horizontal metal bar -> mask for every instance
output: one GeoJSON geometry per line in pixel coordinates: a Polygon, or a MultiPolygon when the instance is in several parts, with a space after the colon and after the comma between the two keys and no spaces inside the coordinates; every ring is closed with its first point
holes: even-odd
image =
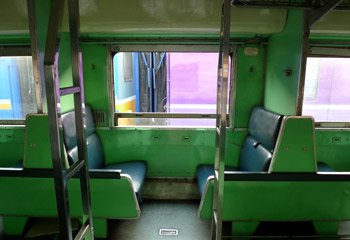
{"type": "MultiPolygon", "coordinates": [[[[111,48],[115,51],[120,51],[119,47],[120,48],[124,48],[123,50],[130,48],[138,46],[145,49],[150,49],[154,48],[160,51],[164,51],[172,46],[172,51],[181,51],[186,50],[186,46],[190,46],[196,49],[201,47],[206,48],[206,47],[211,48],[212,46],[219,47],[219,34],[214,37],[200,37],[196,38],[190,37],[173,38],[156,36],[154,37],[146,37],[142,36],[138,37],[133,37],[117,38],[112,36],[103,37],[99,37],[97,33],[96,36],[89,34],[80,37],[80,42],[87,43],[95,43],[106,44],[111,45],[111,48]]],[[[259,44],[268,43],[268,38],[259,37],[255,37],[252,34],[251,38],[230,38],[230,45],[232,46],[250,44],[259,44]]],[[[136,50],[140,52],[140,49],[136,50]]]]}
{"type": "Polygon", "coordinates": [[[80,240],[84,239],[86,234],[90,227],[88,223],[86,221],[80,229],[78,233],[74,239],[75,240],[80,240]]]}
{"type": "Polygon", "coordinates": [[[60,88],[60,96],[62,96],[72,94],[79,93],[81,89],[79,86],[74,86],[76,87],[70,87],[60,88]]]}
{"type": "Polygon", "coordinates": [[[214,119],[216,118],[216,114],[198,114],[178,113],[135,113],[136,114],[130,113],[118,113],[118,117],[123,118],[133,118],[131,117],[140,118],[203,118],[214,119]]]}
{"type": "Polygon", "coordinates": [[[89,170],[90,180],[91,178],[96,179],[109,179],[111,178],[116,179],[120,179],[122,171],[119,169],[91,169],[89,170]]]}
{"type": "MultiPolygon", "coordinates": [[[[33,169],[13,168],[0,168],[0,177],[9,177],[30,178],[53,178],[54,174],[52,169],[33,169]]],[[[90,169],[89,172],[90,178],[97,179],[120,179],[121,170],[115,169],[90,169]]],[[[75,178],[79,178],[79,174],[73,177],[75,178]]]]}
{"type": "Polygon", "coordinates": [[[66,176],[67,179],[71,178],[76,175],[76,173],[80,171],[82,168],[83,167],[84,167],[86,162],[84,161],[86,160],[80,160],[82,161],[78,161],[73,164],[67,171],[66,176]]]}
{"type": "Polygon", "coordinates": [[[140,51],[147,52],[192,52],[197,51],[214,52],[218,52],[218,50],[219,46],[217,45],[182,45],[160,44],[162,45],[157,44],[143,45],[139,44],[136,44],[132,45],[112,45],[109,49],[113,52],[136,52],[140,51]]]}
{"type": "Polygon", "coordinates": [[[311,47],[308,57],[346,57],[350,57],[350,48],[348,47],[311,47]]]}
{"type": "Polygon", "coordinates": [[[329,182],[346,181],[350,181],[350,172],[330,172],[308,173],[277,173],[247,172],[229,171],[225,171],[225,181],[258,181],[281,182],[329,182]]]}
{"type": "Polygon", "coordinates": [[[214,119],[216,118],[216,114],[207,114],[187,113],[150,113],[143,112],[139,113],[115,113],[115,116],[116,120],[118,118],[197,118],[214,119]]]}
{"type": "Polygon", "coordinates": [[[334,128],[338,129],[340,128],[344,129],[345,128],[350,128],[350,123],[348,122],[315,122],[315,127],[324,128],[334,128]]]}
{"type": "Polygon", "coordinates": [[[21,47],[17,46],[15,47],[11,47],[5,46],[7,47],[0,47],[0,55],[1,57],[8,56],[6,57],[15,56],[32,56],[32,54],[30,46],[25,46],[21,47]]]}
{"type": "Polygon", "coordinates": [[[0,120],[0,125],[25,125],[25,120],[0,120]]]}
{"type": "MultiPolygon", "coordinates": [[[[241,7],[252,8],[273,8],[294,9],[309,9],[318,10],[323,8],[331,2],[336,2],[334,1],[328,1],[328,3],[322,5],[317,1],[306,0],[302,2],[301,1],[279,0],[281,1],[271,0],[231,0],[231,4],[235,6],[241,7]]],[[[338,4],[337,5],[334,9],[339,10],[348,10],[350,9],[350,5],[349,1],[342,1],[342,3],[338,4]]]]}
{"type": "Polygon", "coordinates": [[[33,169],[13,168],[0,168],[0,177],[8,177],[33,178],[31,177],[38,178],[53,178],[54,176],[54,174],[53,169],[33,169]]]}
{"type": "Polygon", "coordinates": [[[232,0],[231,3],[234,6],[242,7],[259,8],[263,8],[261,7],[268,8],[284,8],[288,9],[295,8],[309,9],[312,8],[312,1],[299,2],[285,1],[278,1],[258,0],[251,0],[249,1],[245,0],[232,0]]]}

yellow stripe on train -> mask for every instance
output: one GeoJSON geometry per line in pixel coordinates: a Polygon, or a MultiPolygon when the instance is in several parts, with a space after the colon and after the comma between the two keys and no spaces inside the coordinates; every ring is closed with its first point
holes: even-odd
{"type": "MultiPolygon", "coordinates": [[[[115,105],[115,111],[120,112],[135,112],[136,110],[136,96],[133,96],[128,98],[120,100],[116,100],[115,105]]],[[[125,126],[130,125],[135,125],[135,119],[121,118],[122,119],[118,119],[118,125],[122,125],[125,126]]]]}
{"type": "Polygon", "coordinates": [[[132,96],[127,98],[119,100],[116,100],[115,105],[115,110],[118,112],[135,112],[136,110],[136,96],[132,96]]]}
{"type": "Polygon", "coordinates": [[[10,110],[12,109],[11,100],[9,99],[0,99],[0,110],[10,110]]]}

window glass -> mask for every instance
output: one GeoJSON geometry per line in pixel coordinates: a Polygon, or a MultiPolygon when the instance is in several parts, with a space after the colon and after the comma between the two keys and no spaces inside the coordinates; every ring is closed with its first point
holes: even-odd
{"type": "Polygon", "coordinates": [[[23,120],[28,113],[36,112],[35,87],[33,78],[32,59],[30,56],[23,56],[19,57],[0,57],[0,120],[23,120]]]}
{"type": "Polygon", "coordinates": [[[124,77],[124,81],[129,82],[127,81],[132,81],[133,77],[133,72],[132,63],[133,65],[132,57],[132,53],[128,52],[124,52],[126,53],[122,53],[123,57],[123,67],[124,77]]]}
{"type": "MultiPolygon", "coordinates": [[[[135,52],[129,53],[121,52],[114,55],[113,61],[114,77],[115,107],[116,112],[125,113],[136,112],[159,113],[212,114],[216,114],[216,100],[218,53],[200,53],[178,52],[174,53],[160,52],[135,52]],[[124,80],[130,77],[130,81],[124,80]]],[[[118,125],[160,125],[183,126],[215,126],[215,119],[180,119],[143,119],[118,119],[118,125]]]]}
{"type": "Polygon", "coordinates": [[[303,115],[310,115],[314,117],[316,122],[350,122],[350,116],[350,58],[308,58],[307,61],[305,85],[304,90],[303,115]]]}

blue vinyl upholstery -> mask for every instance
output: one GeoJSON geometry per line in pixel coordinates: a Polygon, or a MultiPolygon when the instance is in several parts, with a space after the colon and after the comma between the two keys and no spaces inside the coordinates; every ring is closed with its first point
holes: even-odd
{"type": "Polygon", "coordinates": [[[255,107],[252,111],[249,123],[249,131],[250,135],[254,138],[260,143],[269,151],[273,150],[276,142],[280,127],[283,116],[272,112],[268,111],[261,107],[255,107]]]}
{"type": "Polygon", "coordinates": [[[323,162],[317,162],[317,171],[320,172],[334,172],[335,170],[325,163],[323,162]]]}
{"type": "MultiPolygon", "coordinates": [[[[280,128],[283,116],[268,111],[261,107],[255,107],[252,111],[250,118],[248,130],[249,134],[244,141],[239,160],[238,168],[230,167],[225,168],[226,171],[246,171],[257,172],[268,171],[269,166],[272,158],[272,152],[274,148],[280,128]]],[[[203,195],[208,178],[214,174],[214,167],[211,165],[203,165],[198,167],[197,172],[197,178],[200,194],[203,195]]]]}
{"type": "Polygon", "coordinates": [[[115,164],[107,165],[102,168],[105,169],[120,169],[123,175],[123,173],[128,175],[131,177],[134,190],[137,194],[139,196],[140,196],[142,187],[142,185],[146,176],[147,167],[146,166],[145,162],[141,161],[133,161],[131,162],[126,162],[115,164]]]}
{"type": "MultiPolygon", "coordinates": [[[[122,174],[126,174],[130,176],[133,187],[140,201],[141,189],[144,182],[147,170],[147,164],[143,161],[134,161],[124,162],[116,164],[105,166],[104,162],[104,155],[102,145],[98,136],[95,131],[95,128],[92,113],[90,108],[86,106],[86,116],[85,114],[86,128],[87,149],[88,157],[88,163],[89,169],[120,169],[122,174]]],[[[62,116],[62,120],[64,140],[66,149],[68,155],[69,163],[72,164],[78,160],[77,144],[76,135],[75,119],[75,115],[74,111],[66,113],[62,116]]]]}
{"type": "Polygon", "coordinates": [[[271,152],[267,151],[262,145],[262,144],[259,143],[251,136],[246,137],[246,138],[241,151],[240,158],[241,159],[239,162],[238,169],[241,171],[250,171],[254,172],[264,171],[268,171],[269,165],[271,161],[272,156],[271,152]]]}
{"type": "MultiPolygon", "coordinates": [[[[207,181],[209,177],[214,175],[214,167],[211,165],[202,165],[198,167],[197,172],[197,178],[199,190],[200,194],[203,195],[205,190],[205,186],[207,181]]],[[[237,168],[233,167],[227,167],[229,166],[225,167],[225,171],[237,171],[237,168]]]]}

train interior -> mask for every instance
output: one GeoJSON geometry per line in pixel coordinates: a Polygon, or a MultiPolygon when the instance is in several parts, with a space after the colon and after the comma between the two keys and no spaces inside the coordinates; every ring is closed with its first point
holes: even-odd
{"type": "Polygon", "coordinates": [[[279,238],[320,239],[345,239],[350,236],[350,124],[350,1],[308,1],[148,0],[126,1],[69,0],[60,2],[55,0],[0,1],[0,239],[69,239],[59,233],[63,228],[88,239],[116,239],[127,240],[150,239],[264,239],[279,238]],[[86,166],[89,194],[83,191],[84,170],[73,170],[83,165],[82,155],[87,157],[86,166]],[[56,167],[61,168],[67,179],[61,182],[63,191],[59,192],[56,167]],[[65,197],[59,206],[58,192],[65,197]],[[78,126],[79,121],[84,125],[83,133],[78,126]],[[88,199],[88,209],[81,199],[88,199]],[[60,216],[69,216],[68,223],[60,216]],[[77,115],[78,108],[83,114],[77,115]]]}

